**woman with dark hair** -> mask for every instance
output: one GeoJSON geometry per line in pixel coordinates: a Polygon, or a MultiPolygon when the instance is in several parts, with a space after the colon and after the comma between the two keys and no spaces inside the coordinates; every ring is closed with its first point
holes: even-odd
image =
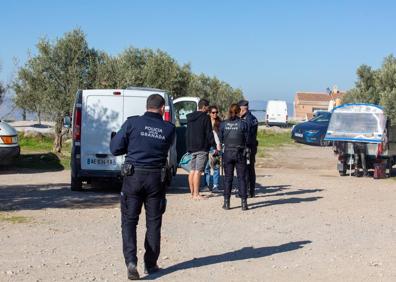
{"type": "Polygon", "coordinates": [[[221,145],[220,140],[218,136],[220,127],[221,120],[218,115],[218,110],[217,106],[209,106],[209,113],[212,125],[213,133],[216,145],[216,147],[211,147],[209,153],[209,158],[204,171],[205,179],[205,184],[208,188],[212,190],[212,192],[219,192],[219,180],[220,176],[219,169],[220,165],[219,158],[219,152],[221,149],[221,145]],[[211,173],[211,169],[213,169],[213,188],[211,189],[210,186],[211,173]]]}
{"type": "Polygon", "coordinates": [[[239,187],[239,195],[241,199],[241,204],[242,210],[248,210],[247,201],[246,179],[245,177],[247,165],[246,162],[245,149],[248,142],[248,126],[246,122],[239,117],[240,111],[240,107],[236,104],[232,104],[229,109],[228,114],[228,119],[222,122],[220,126],[220,130],[219,134],[220,140],[224,146],[223,162],[224,166],[225,177],[224,200],[223,209],[230,210],[230,203],[231,189],[233,180],[234,168],[236,168],[239,187]]]}

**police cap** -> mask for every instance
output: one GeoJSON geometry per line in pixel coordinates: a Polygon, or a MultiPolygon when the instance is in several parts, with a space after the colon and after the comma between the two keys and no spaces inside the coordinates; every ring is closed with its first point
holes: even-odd
{"type": "Polygon", "coordinates": [[[246,100],[241,100],[238,102],[238,106],[246,106],[246,108],[249,104],[250,103],[246,100]]]}

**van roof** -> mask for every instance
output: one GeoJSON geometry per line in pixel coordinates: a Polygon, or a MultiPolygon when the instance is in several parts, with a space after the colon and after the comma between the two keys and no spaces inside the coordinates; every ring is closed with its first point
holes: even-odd
{"type": "Polygon", "coordinates": [[[166,92],[168,91],[156,88],[142,87],[138,87],[130,86],[125,89],[127,90],[136,90],[151,91],[166,92]]]}
{"type": "Polygon", "coordinates": [[[286,103],[286,101],[284,100],[269,100],[268,103],[286,103]]]}

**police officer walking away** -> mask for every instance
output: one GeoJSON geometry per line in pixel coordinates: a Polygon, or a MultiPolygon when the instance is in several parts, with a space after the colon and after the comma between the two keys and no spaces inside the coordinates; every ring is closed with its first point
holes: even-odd
{"type": "Polygon", "coordinates": [[[241,118],[245,120],[248,126],[249,136],[249,141],[247,145],[249,151],[247,156],[249,159],[247,167],[246,180],[247,184],[249,197],[255,197],[255,190],[256,180],[255,165],[258,143],[257,139],[258,121],[256,117],[249,111],[249,104],[247,100],[242,100],[238,102],[239,107],[240,105],[241,110],[240,114],[241,118]]]}
{"type": "Polygon", "coordinates": [[[232,104],[229,109],[229,113],[228,119],[222,122],[220,126],[220,140],[224,147],[223,162],[225,174],[224,202],[223,209],[230,210],[230,200],[234,169],[236,167],[239,186],[239,195],[241,199],[242,210],[248,210],[247,201],[246,178],[245,174],[247,170],[246,158],[245,153],[248,140],[248,127],[245,121],[239,118],[240,108],[237,104],[232,104]]]}
{"type": "Polygon", "coordinates": [[[112,154],[116,156],[126,154],[124,163],[122,167],[123,183],[120,200],[121,206],[123,252],[127,269],[128,279],[133,280],[139,279],[139,274],[137,270],[136,241],[136,230],[142,206],[144,203],[146,215],[146,227],[144,263],[144,272],[148,275],[159,270],[157,262],[160,252],[160,244],[162,217],[166,207],[165,191],[166,173],[165,168],[167,160],[168,151],[174,139],[175,133],[174,125],[162,119],[165,109],[165,100],[160,94],[152,94],[147,99],[146,106],[147,110],[144,115],[128,117],[120,130],[111,141],[110,148],[112,154]]]}

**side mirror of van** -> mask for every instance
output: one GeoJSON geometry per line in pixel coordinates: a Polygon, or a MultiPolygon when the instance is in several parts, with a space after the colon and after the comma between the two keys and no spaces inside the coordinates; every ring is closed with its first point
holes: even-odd
{"type": "Polygon", "coordinates": [[[71,117],[69,116],[65,116],[63,120],[63,127],[66,128],[71,128],[71,117]]]}

